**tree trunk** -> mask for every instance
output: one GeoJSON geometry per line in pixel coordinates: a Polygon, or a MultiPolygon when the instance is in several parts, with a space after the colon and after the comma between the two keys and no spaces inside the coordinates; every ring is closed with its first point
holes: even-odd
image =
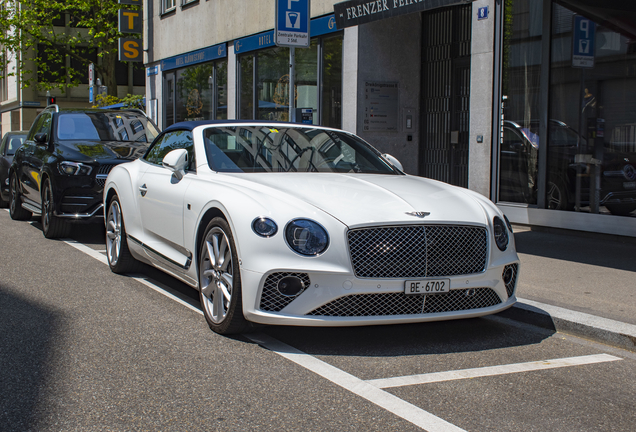
{"type": "Polygon", "coordinates": [[[117,50],[113,50],[109,53],[103,55],[102,60],[102,66],[101,70],[103,79],[102,80],[102,84],[108,86],[108,95],[117,96],[117,86],[115,68],[116,70],[117,54],[117,50]]]}

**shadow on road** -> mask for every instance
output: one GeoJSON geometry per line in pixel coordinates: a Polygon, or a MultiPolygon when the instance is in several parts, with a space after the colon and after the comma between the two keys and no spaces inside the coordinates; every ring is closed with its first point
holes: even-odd
{"type": "Polygon", "coordinates": [[[47,381],[50,374],[49,370],[51,345],[55,337],[58,320],[56,313],[15,295],[0,284],[0,429],[16,431],[34,430],[38,409],[39,401],[47,385],[47,381]]]}
{"type": "Polygon", "coordinates": [[[486,318],[475,318],[447,321],[411,324],[356,327],[324,328],[271,326],[260,328],[263,332],[309,354],[318,355],[389,357],[466,352],[472,352],[536,344],[549,337],[554,331],[543,331],[531,332],[499,321],[486,318]]]}
{"type": "Polygon", "coordinates": [[[621,270],[636,272],[636,261],[634,257],[636,253],[636,243],[629,241],[621,241],[603,237],[580,235],[561,234],[552,232],[534,231],[523,231],[515,233],[516,248],[518,253],[604,267],[621,270]]]}

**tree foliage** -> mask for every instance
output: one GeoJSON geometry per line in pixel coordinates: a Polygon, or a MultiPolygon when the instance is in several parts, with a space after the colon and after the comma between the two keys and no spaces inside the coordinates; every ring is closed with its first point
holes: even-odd
{"type": "Polygon", "coordinates": [[[80,77],[86,77],[89,63],[94,63],[96,75],[102,78],[103,84],[108,86],[109,94],[116,94],[115,64],[117,59],[118,38],[123,35],[118,31],[118,10],[123,9],[137,9],[137,6],[123,5],[114,0],[3,0],[0,4],[0,44],[8,54],[0,58],[0,68],[7,71],[8,76],[19,75],[23,86],[27,87],[35,85],[40,89],[62,88],[66,85],[75,86],[80,83],[80,77]]]}

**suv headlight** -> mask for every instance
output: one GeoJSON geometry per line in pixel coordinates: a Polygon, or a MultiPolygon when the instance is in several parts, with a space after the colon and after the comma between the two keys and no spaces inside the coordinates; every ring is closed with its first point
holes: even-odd
{"type": "Polygon", "coordinates": [[[495,216],[493,220],[493,232],[495,240],[497,246],[501,251],[505,251],[508,245],[509,240],[508,231],[505,223],[502,219],[497,216],[495,216]]]}
{"type": "Polygon", "coordinates": [[[60,173],[68,175],[89,175],[93,168],[89,165],[73,162],[67,161],[63,161],[58,164],[58,166],[60,173]]]}
{"type": "Polygon", "coordinates": [[[285,238],[291,249],[300,254],[306,256],[315,256],[319,255],[325,251],[329,244],[329,237],[325,229],[320,225],[312,220],[304,219],[297,219],[289,222],[285,229],[285,238]]]}

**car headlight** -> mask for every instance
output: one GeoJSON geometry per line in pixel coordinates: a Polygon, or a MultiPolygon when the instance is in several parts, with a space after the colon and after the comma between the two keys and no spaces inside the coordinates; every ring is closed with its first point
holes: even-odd
{"type": "Polygon", "coordinates": [[[262,237],[270,237],[276,234],[278,229],[277,224],[272,220],[268,218],[262,217],[257,217],[252,223],[252,228],[254,232],[258,235],[262,237]]]}
{"type": "Polygon", "coordinates": [[[327,248],[329,244],[329,238],[325,229],[317,223],[313,221],[305,219],[297,219],[289,222],[285,229],[285,238],[291,249],[300,254],[306,256],[316,256],[324,252],[327,248]]]}
{"type": "Polygon", "coordinates": [[[511,224],[509,220],[506,215],[504,215],[504,219],[507,227],[511,234],[512,232],[513,234],[513,229],[511,224]]]}
{"type": "Polygon", "coordinates": [[[89,175],[93,168],[89,165],[73,162],[67,161],[63,161],[58,164],[59,171],[63,174],[70,175],[89,175]]]}
{"type": "Polygon", "coordinates": [[[494,232],[493,232],[497,246],[501,251],[505,251],[508,245],[509,240],[508,231],[505,223],[502,219],[495,215],[493,222],[494,232]]]}

